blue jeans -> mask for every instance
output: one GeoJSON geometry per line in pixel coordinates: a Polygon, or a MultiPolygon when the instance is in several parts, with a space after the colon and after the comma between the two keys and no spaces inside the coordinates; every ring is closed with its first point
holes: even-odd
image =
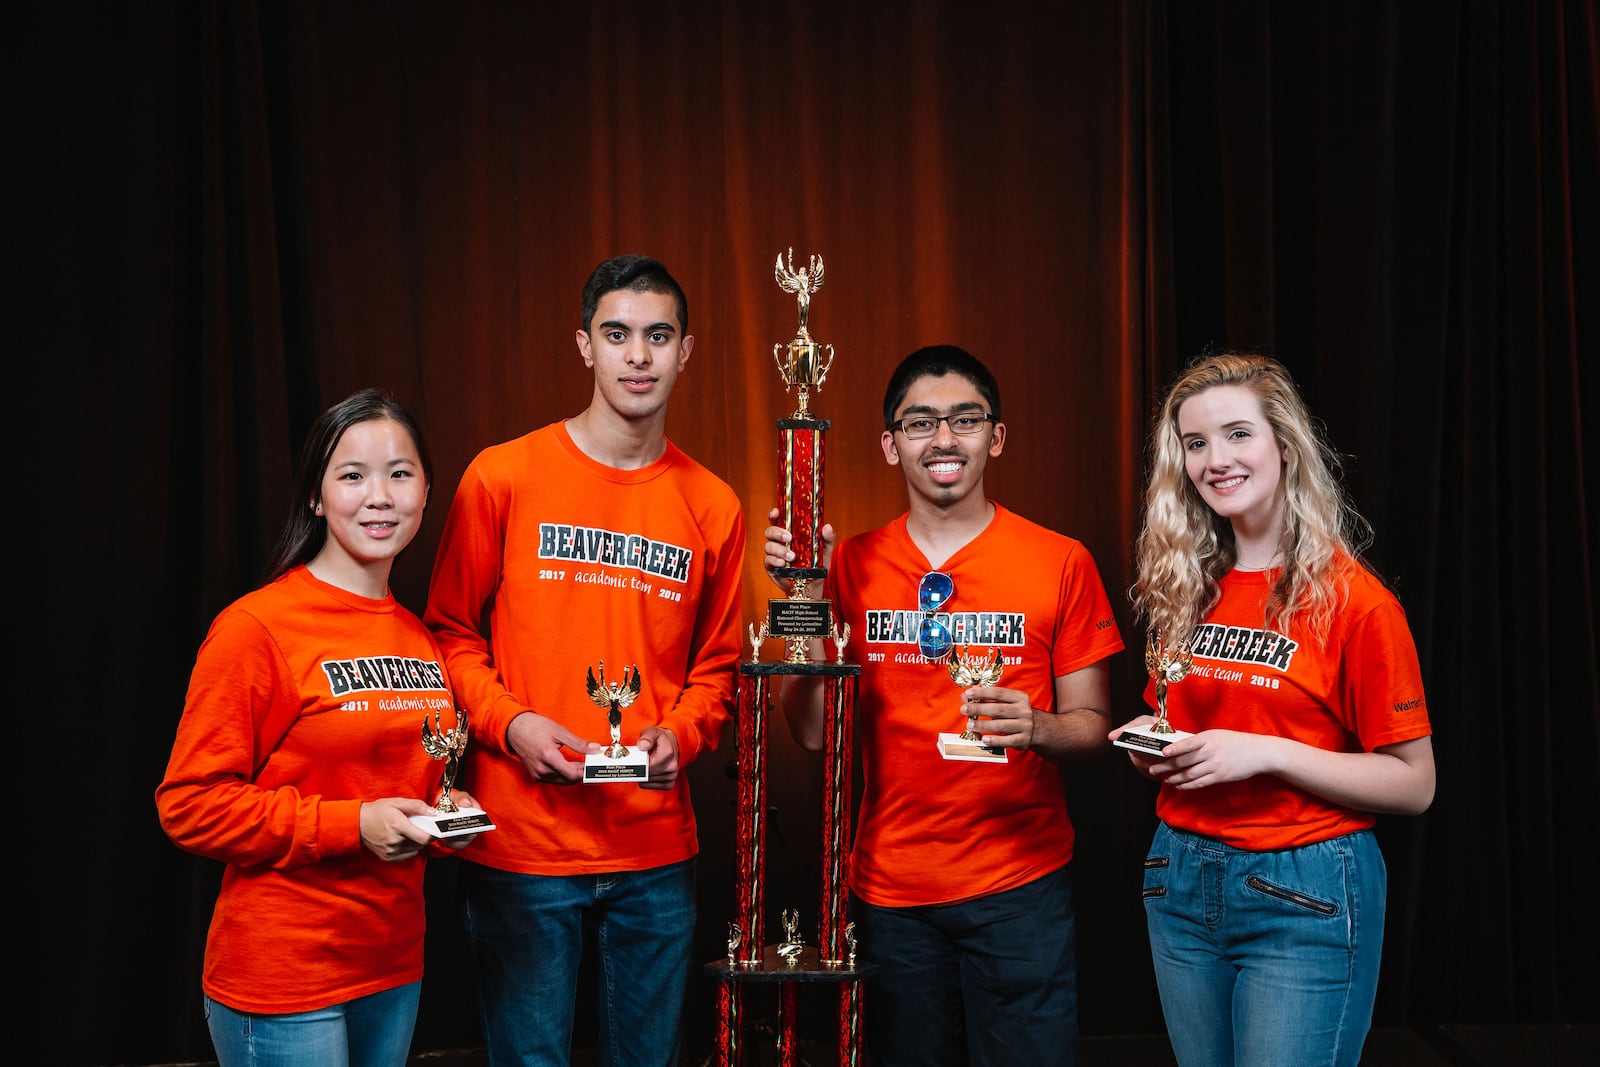
{"type": "Polygon", "coordinates": [[[852,898],[861,959],[879,968],[868,981],[863,1011],[870,1058],[877,1067],[957,1065],[1071,1066],[1076,1063],[1078,1031],[1075,925],[1072,886],[1067,866],[1027,884],[1001,893],[951,905],[885,908],[852,898]]]}
{"type": "Polygon", "coordinates": [[[206,1020],[221,1067],[371,1067],[404,1067],[407,1061],[422,987],[419,981],[318,1010],[286,1014],[241,1013],[207,997],[202,997],[206,1020]]]}
{"type": "Polygon", "coordinates": [[[576,991],[586,929],[593,929],[597,951],[600,1062],[607,1067],[669,1067],[676,1062],[680,1045],[683,1000],[690,969],[695,920],[694,860],[654,868],[597,875],[557,876],[524,875],[464,862],[460,877],[460,912],[473,958],[489,1063],[494,1067],[509,1065],[564,1065],[570,1061],[576,991]]]}
{"type": "Polygon", "coordinates": [[[1259,853],[1243,850],[1160,824],[1145,863],[1144,897],[1151,950],[1168,1032],[1178,1063],[1185,1066],[1244,1065],[1356,1065],[1371,1021],[1379,974],[1386,901],[1386,868],[1373,834],[1365,830],[1297,848],[1259,853]]]}

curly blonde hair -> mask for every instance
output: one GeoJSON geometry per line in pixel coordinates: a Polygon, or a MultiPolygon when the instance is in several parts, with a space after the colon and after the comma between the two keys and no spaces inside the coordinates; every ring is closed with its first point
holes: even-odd
{"type": "Polygon", "coordinates": [[[1137,580],[1132,591],[1136,611],[1170,648],[1184,645],[1220,598],[1219,579],[1235,566],[1237,557],[1232,525],[1208,507],[1187,475],[1184,450],[1178,427],[1178,412],[1185,401],[1216,386],[1240,386],[1253,391],[1285,457],[1280,485],[1284,501],[1279,557],[1283,563],[1265,606],[1264,626],[1285,634],[1296,617],[1302,616],[1315,639],[1324,641],[1334,614],[1345,600],[1347,586],[1338,574],[1343,560],[1366,566],[1361,553],[1371,542],[1371,527],[1355,510],[1341,485],[1341,463],[1305,405],[1288,371],[1280,363],[1262,356],[1232,352],[1200,357],[1172,385],[1152,426],[1144,521],[1136,543],[1137,580]]]}

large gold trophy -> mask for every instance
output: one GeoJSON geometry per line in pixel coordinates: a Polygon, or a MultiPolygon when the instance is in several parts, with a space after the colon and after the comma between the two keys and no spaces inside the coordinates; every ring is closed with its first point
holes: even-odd
{"type": "Polygon", "coordinates": [[[814,418],[809,410],[810,391],[820,390],[835,357],[832,344],[822,345],[812,338],[808,326],[812,296],[823,284],[824,264],[820,256],[812,255],[806,267],[794,268],[792,247],[787,256],[778,255],[774,272],[779,288],[797,295],[800,325],[791,341],[774,344],[774,358],[787,390],[798,390],[798,406],[790,417],[778,420],[780,471],[780,523],[791,535],[792,564],[773,572],[778,581],[789,583],[790,597],[771,601],[763,636],[787,641],[787,662],[798,664],[808,662],[808,642],[813,638],[849,638],[834,631],[829,601],[806,597],[807,582],[827,574],[820,564],[822,547],[821,536],[824,483],[824,435],[830,423],[814,418]]]}
{"type": "Polygon", "coordinates": [[[748,1062],[745,1048],[744,995],[752,984],[775,984],[779,993],[779,1051],[782,1064],[798,1064],[798,985],[809,983],[838,983],[838,1063],[857,1064],[861,1054],[861,981],[872,965],[857,962],[853,926],[848,922],[845,872],[850,843],[850,777],[852,712],[860,665],[843,662],[850,626],[836,627],[828,600],[807,597],[807,582],[827,576],[822,561],[824,434],[830,424],[810,413],[811,393],[820,390],[834,359],[833,345],[817,343],[808,331],[812,301],[823,280],[823,258],[813,254],[805,266],[795,267],[793,250],[779,255],[773,272],[780,288],[798,298],[799,327],[791,341],[774,345],[774,357],[787,391],[798,391],[798,407],[789,417],[778,419],[780,523],[791,535],[792,564],[772,571],[789,596],[770,601],[767,619],[749,627],[750,661],[740,665],[738,727],[735,919],[729,923],[728,956],[707,965],[706,972],[719,979],[718,1067],[733,1067],[748,1062]],[[798,909],[783,909],[784,940],[771,946],[764,942],[767,790],[767,723],[770,712],[772,676],[819,676],[823,679],[824,712],[821,886],[815,947],[803,941],[798,909]],[[786,655],[777,662],[761,662],[761,646],[768,638],[786,641],[786,655]],[[832,663],[811,658],[813,639],[831,639],[835,649],[832,663]]]}

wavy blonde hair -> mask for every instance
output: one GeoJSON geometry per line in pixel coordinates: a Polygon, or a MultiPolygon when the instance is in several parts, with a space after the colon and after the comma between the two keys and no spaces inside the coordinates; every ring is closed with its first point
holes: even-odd
{"type": "Polygon", "coordinates": [[[1366,566],[1361,554],[1371,541],[1371,526],[1355,511],[1341,484],[1342,465],[1305,405],[1288,371],[1280,363],[1262,356],[1232,352],[1200,357],[1172,385],[1152,426],[1144,521],[1136,543],[1137,580],[1132,592],[1137,613],[1173,648],[1185,644],[1220,598],[1219,579],[1234,567],[1237,557],[1232,525],[1209,508],[1187,475],[1177,416],[1184,401],[1218,386],[1244,386],[1258,398],[1263,413],[1285,455],[1280,486],[1284,501],[1279,557],[1284,562],[1265,606],[1263,625],[1284,634],[1299,615],[1319,642],[1325,640],[1332,618],[1346,598],[1347,585],[1339,573],[1343,560],[1366,566]]]}

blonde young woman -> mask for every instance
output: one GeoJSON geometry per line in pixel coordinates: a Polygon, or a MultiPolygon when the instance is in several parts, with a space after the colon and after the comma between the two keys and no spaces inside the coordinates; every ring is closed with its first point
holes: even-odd
{"type": "MultiPolygon", "coordinates": [[[[1151,949],[1169,1035],[1179,1064],[1356,1064],[1375,1002],[1385,910],[1386,871],[1371,829],[1378,813],[1418,814],[1431,804],[1435,782],[1430,730],[1415,647],[1399,603],[1359,556],[1368,527],[1348,502],[1337,480],[1338,466],[1283,366],[1265,357],[1226,354],[1203,358],[1185,371],[1167,395],[1153,429],[1150,478],[1138,546],[1137,611],[1166,649],[1190,649],[1193,667],[1166,691],[1171,725],[1188,734],[1156,756],[1129,751],[1133,766],[1159,785],[1157,830],[1145,866],[1144,896],[1151,949]]],[[[1145,714],[1123,728],[1153,721],[1145,714]]]]}

